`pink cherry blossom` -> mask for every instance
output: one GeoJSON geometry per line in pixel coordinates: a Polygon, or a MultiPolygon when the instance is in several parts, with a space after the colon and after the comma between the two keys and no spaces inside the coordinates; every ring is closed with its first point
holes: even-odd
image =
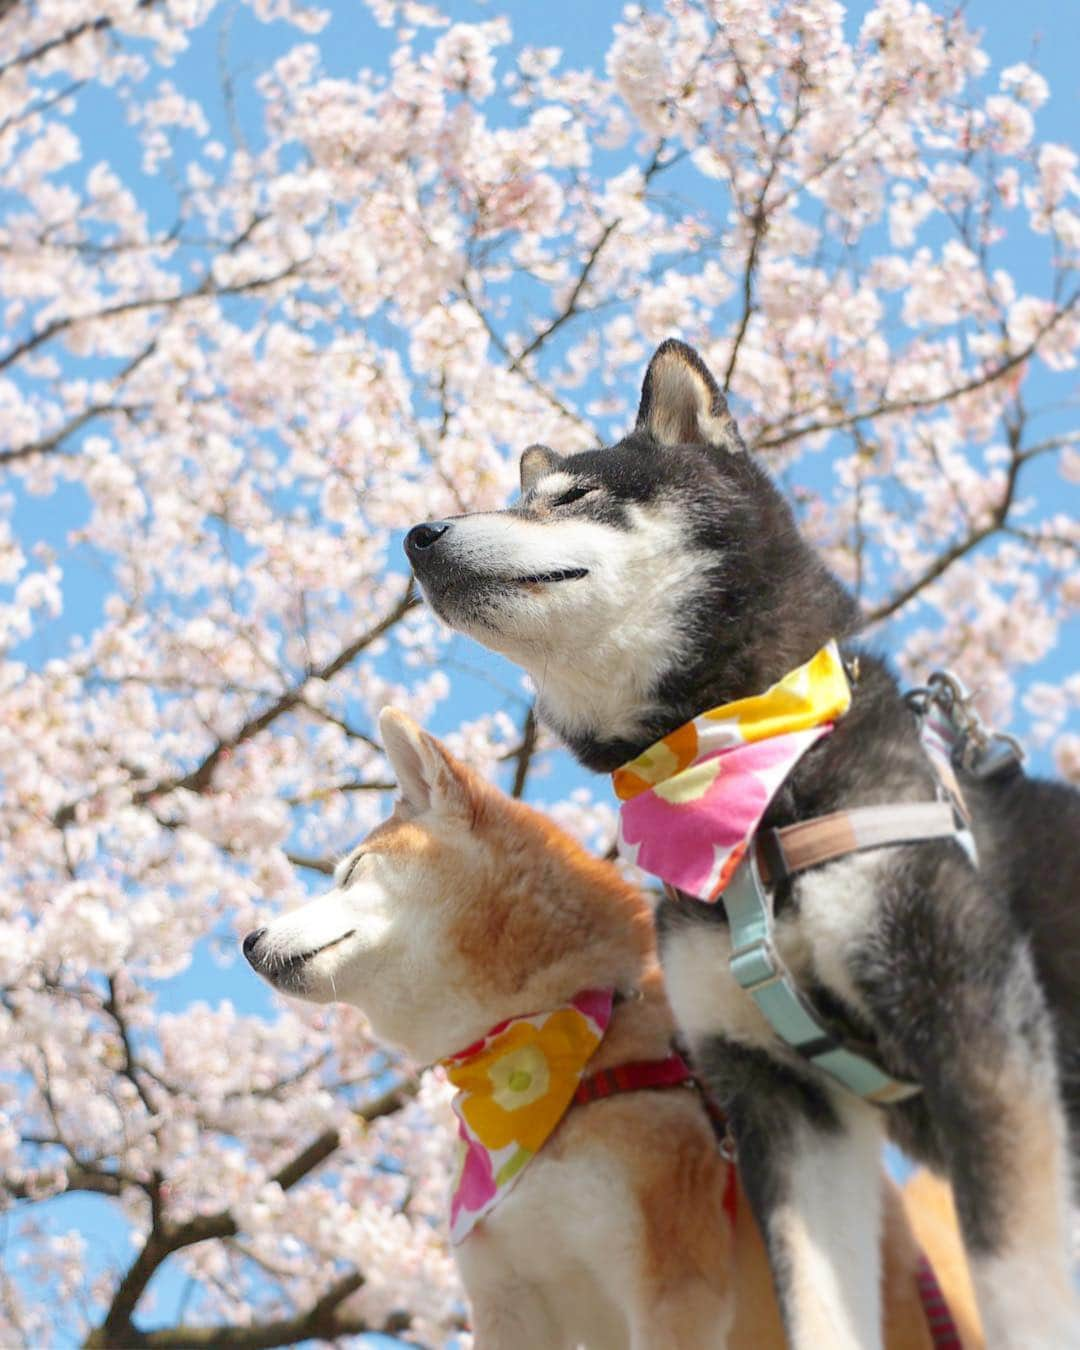
{"type": "Polygon", "coordinates": [[[324,884],[339,856],[388,812],[393,783],[374,730],[381,705],[400,704],[487,776],[539,803],[597,853],[609,852],[617,819],[607,785],[577,774],[530,712],[534,691],[421,608],[404,572],[399,533],[415,521],[504,504],[516,489],[518,452],[532,441],[569,453],[625,433],[652,345],[673,332],[698,346],[724,386],[749,446],[785,482],[805,532],[859,598],[869,635],[912,681],[948,663],[976,690],[982,712],[1028,737],[1043,768],[1080,782],[1077,689],[1063,658],[1080,613],[1075,497],[1080,447],[1069,415],[1080,336],[1080,184],[1075,149],[1046,136],[1055,104],[1033,61],[993,70],[971,14],[914,0],[875,0],[858,21],[835,0],[662,0],[591,15],[598,37],[527,48],[513,8],[391,0],[322,8],[299,0],[37,3],[3,7],[0,67],[0,765],[0,1162],[7,1242],[0,1284],[0,1343],[124,1345],[144,1329],[228,1328],[231,1344],[295,1317],[295,1340],[385,1330],[429,1346],[461,1336],[467,1315],[445,1236],[454,1129],[445,1084],[386,1054],[355,1010],[267,1000],[234,957],[241,934],[324,884]]]}

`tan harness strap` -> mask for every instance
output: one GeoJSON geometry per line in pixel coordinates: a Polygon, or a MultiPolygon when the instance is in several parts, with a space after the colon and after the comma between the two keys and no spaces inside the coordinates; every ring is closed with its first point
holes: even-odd
{"type": "Polygon", "coordinates": [[[948,802],[918,802],[866,807],[832,813],[776,830],[759,830],[756,841],[758,869],[763,883],[774,885],[786,876],[855,852],[893,844],[956,836],[958,826],[954,807],[948,802]]]}

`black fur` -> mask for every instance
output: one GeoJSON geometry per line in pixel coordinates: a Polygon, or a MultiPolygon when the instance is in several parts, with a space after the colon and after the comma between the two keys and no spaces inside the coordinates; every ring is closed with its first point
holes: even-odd
{"type": "MultiPolygon", "coordinates": [[[[1054,1081],[1054,1059],[1075,1141],[1080,1135],[1080,792],[1018,775],[987,783],[963,781],[979,852],[978,871],[951,839],[897,847],[875,899],[874,921],[848,968],[863,1005],[857,1014],[835,991],[814,990],[820,1005],[858,1035],[872,1037],[882,1062],[898,1077],[917,1079],[924,1093],[886,1114],[894,1137],[912,1152],[945,1167],[953,1180],[968,1250],[974,1255],[1002,1250],[1022,1154],[1016,1154],[1017,1084],[1054,1081]]],[[[859,641],[857,604],[801,537],[790,509],[764,470],[743,452],[722,396],[695,352],[666,342],[649,366],[636,431],[611,448],[562,457],[558,470],[599,489],[580,503],[589,518],[626,529],[629,506],[677,501],[687,544],[710,557],[700,590],[680,622],[691,638],[643,701],[638,733],[629,739],[609,736],[602,725],[585,730],[555,727],[581,762],[598,772],[610,772],[707,708],[761,692],[836,637],[854,674],[851,710],[801,760],[768,810],[764,824],[779,827],[845,808],[933,799],[937,783],[911,713],[886,662],[859,641]],[[657,391],[664,382],[687,400],[673,412],[656,409],[657,391]],[[660,444],[651,431],[675,426],[688,436],[683,444],[660,444]],[[688,378],[671,368],[682,361],[688,378]]],[[[782,1295],[787,1252],[769,1239],[769,1215],[783,1199],[785,1138],[796,1122],[825,1136],[839,1127],[822,1082],[815,1073],[719,1037],[697,1048],[704,1076],[732,1113],[747,1185],[768,1240],[782,1295]]],[[[665,902],[659,913],[661,950],[679,930],[725,922],[720,906],[665,902]]],[[[422,574],[425,591],[451,622],[470,581],[422,574]],[[442,610],[440,594],[455,600],[442,610]]],[[[798,882],[777,896],[779,907],[798,911],[798,882]]],[[[536,508],[529,492],[508,514],[528,517],[536,508]]]]}

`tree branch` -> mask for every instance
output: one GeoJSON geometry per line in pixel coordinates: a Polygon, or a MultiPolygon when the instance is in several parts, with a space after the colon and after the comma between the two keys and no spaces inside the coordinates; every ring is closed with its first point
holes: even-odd
{"type": "Polygon", "coordinates": [[[38,454],[45,454],[54,451],[68,438],[97,417],[109,414],[132,414],[139,410],[134,405],[106,404],[91,405],[75,416],[54,432],[35,441],[27,442],[0,453],[0,467],[38,454]]]}
{"type": "MultiPolygon", "coordinates": [[[[419,601],[411,576],[402,597],[388,614],[342,649],[333,659],[306,674],[303,681],[290,687],[258,715],[250,718],[229,736],[219,739],[212,749],[196,767],[185,774],[161,780],[134,793],[132,799],[136,805],[145,805],[156,797],[180,790],[202,793],[209,789],[216,769],[222,758],[269,727],[282,716],[300,706],[307,707],[302,693],[309,679],[330,680],[403,618],[419,601]]],[[[67,802],[54,813],[53,822],[59,829],[74,820],[78,802],[67,802]]]]}
{"type": "Polygon", "coordinates": [[[279,718],[303,703],[303,689],[311,677],[327,683],[404,617],[419,601],[411,576],[404,592],[390,613],[340,651],[333,659],[308,674],[302,682],[289,689],[261,713],[245,722],[230,736],[219,741],[198,766],[187,774],[141,790],[133,796],[136,804],[143,804],[155,796],[180,789],[198,793],[206,791],[210,784],[215,770],[222,757],[271,726],[279,718]]]}
{"type": "MultiPolygon", "coordinates": [[[[189,301],[250,293],[278,283],[295,274],[301,264],[294,262],[273,276],[215,286],[209,276],[195,289],[170,296],[154,296],[117,302],[86,314],[61,316],[50,321],[42,328],[21,341],[0,358],[0,372],[54,337],[70,328],[144,310],[176,308],[189,301]]],[[[224,248],[225,253],[233,252],[245,242],[262,218],[256,215],[239,236],[224,248]]]]}
{"type": "Polygon", "coordinates": [[[542,346],[560,327],[577,313],[577,302],[602,251],[611,235],[622,222],[617,218],[606,225],[596,243],[588,254],[567,301],[561,312],[550,321],[514,359],[509,368],[512,373],[518,371],[523,363],[542,346]]]}
{"type": "Polygon", "coordinates": [[[103,1011],[111,1018],[116,1027],[122,1046],[124,1061],[124,1075],[134,1087],[148,1114],[152,1118],[158,1114],[158,1109],[148,1096],[136,1071],[136,1063],[128,1025],[117,999],[117,989],[115,979],[111,974],[108,978],[108,997],[102,1004],[103,1011]]]}
{"type": "MultiPolygon", "coordinates": [[[[224,1210],[214,1214],[197,1216],[180,1224],[172,1225],[160,1214],[155,1215],[144,1245],[119,1283],[103,1322],[89,1333],[84,1343],[86,1350],[120,1350],[148,1343],[140,1338],[152,1334],[138,1331],[132,1323],[131,1317],[150,1280],[164,1261],[176,1252],[206,1240],[236,1236],[240,1228],[230,1211],[224,1210]]],[[[332,1154],[340,1144],[340,1133],[335,1129],[328,1129],[268,1179],[287,1191],[304,1179],[332,1154]]],[[[368,1122],[397,1111],[416,1093],[417,1085],[414,1079],[404,1079],[354,1112],[368,1122]]]]}
{"type": "Polygon", "coordinates": [[[511,792],[512,797],[519,799],[523,796],[531,763],[536,750],[538,729],[534,703],[528,707],[523,727],[521,743],[514,757],[515,768],[511,792]]]}
{"type": "MultiPolygon", "coordinates": [[[[864,614],[862,624],[864,628],[883,621],[898,612],[927,586],[944,574],[952,564],[973,551],[982,542],[1005,526],[1009,512],[1014,502],[1021,469],[1032,456],[1030,451],[1024,452],[1014,444],[1004,491],[1001,500],[987,521],[982,525],[973,527],[969,532],[940,554],[913,579],[892,596],[864,614]]],[[[1034,447],[1041,452],[1044,447],[1034,447]]]]}
{"type": "Polygon", "coordinates": [[[966,382],[940,394],[895,400],[884,400],[875,407],[854,412],[830,419],[822,419],[772,435],[765,435],[754,442],[750,448],[756,452],[778,448],[802,437],[825,431],[848,428],[861,421],[872,421],[885,416],[939,407],[993,383],[1002,378],[1033,355],[1038,345],[1068,313],[1072,311],[1080,300],[1079,290],[1058,310],[1030,343],[1004,360],[1001,364],[966,382]]]}
{"type": "MultiPolygon", "coordinates": [[[[77,1162],[69,1162],[66,1168],[63,1193],[79,1191],[99,1194],[118,1199],[128,1185],[133,1183],[110,1172],[103,1171],[77,1162]]],[[[46,1198],[54,1198],[54,1192],[50,1189],[43,1193],[34,1186],[33,1182],[4,1178],[0,1183],[0,1190],[16,1201],[36,1202],[46,1198]]]]}
{"type": "Polygon", "coordinates": [[[364,1285],[364,1276],[354,1271],[341,1276],[311,1308],[292,1317],[245,1327],[184,1325],[135,1333],[129,1344],[138,1350],[220,1350],[261,1350],[313,1340],[333,1340],[340,1336],[370,1333],[393,1334],[408,1330],[412,1320],[404,1313],[394,1313],[381,1325],[373,1325],[362,1317],[342,1312],[339,1305],[364,1285]]]}

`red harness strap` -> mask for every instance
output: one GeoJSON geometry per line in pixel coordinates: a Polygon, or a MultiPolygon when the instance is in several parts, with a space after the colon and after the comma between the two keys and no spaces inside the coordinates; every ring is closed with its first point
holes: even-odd
{"type": "MultiPolygon", "coordinates": [[[[697,1088],[703,1105],[720,1141],[726,1137],[727,1117],[704,1089],[682,1057],[673,1051],[666,1059],[634,1062],[598,1071],[582,1080],[573,1098],[574,1104],[585,1104],[618,1094],[643,1089],[669,1088],[686,1084],[697,1088]]],[[[738,1190],[737,1169],[729,1157],[722,1206],[734,1227],[737,1218],[738,1190]]]]}
{"type": "Polygon", "coordinates": [[[597,1071],[580,1082],[573,1099],[575,1104],[584,1104],[618,1094],[643,1089],[673,1087],[693,1081],[693,1074],[683,1058],[676,1052],[672,1052],[666,1059],[632,1062],[597,1071]]]}

